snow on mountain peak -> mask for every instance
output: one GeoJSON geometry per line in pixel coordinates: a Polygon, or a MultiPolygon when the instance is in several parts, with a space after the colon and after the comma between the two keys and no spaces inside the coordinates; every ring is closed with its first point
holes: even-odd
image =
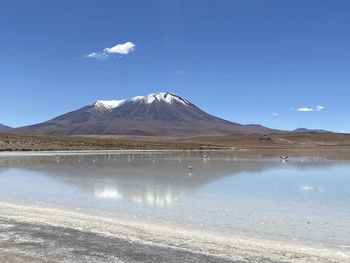
{"type": "Polygon", "coordinates": [[[110,109],[112,109],[111,110],[116,108],[125,102],[125,100],[97,100],[93,105],[99,108],[110,109]]]}
{"type": "Polygon", "coordinates": [[[98,100],[92,104],[94,105],[92,106],[102,109],[112,110],[118,107],[127,102],[140,102],[148,104],[151,104],[156,101],[163,102],[170,104],[176,102],[180,103],[184,105],[188,105],[191,103],[190,102],[173,93],[167,92],[160,92],[156,93],[152,93],[144,96],[137,96],[130,99],[116,100],[98,100]]]}
{"type": "Polygon", "coordinates": [[[141,101],[147,103],[145,104],[150,104],[154,102],[155,101],[161,101],[171,104],[174,102],[178,102],[184,105],[186,105],[190,104],[187,100],[183,99],[179,96],[173,93],[167,92],[160,92],[158,93],[152,93],[148,95],[144,96],[137,96],[132,98],[131,101],[141,101]]]}

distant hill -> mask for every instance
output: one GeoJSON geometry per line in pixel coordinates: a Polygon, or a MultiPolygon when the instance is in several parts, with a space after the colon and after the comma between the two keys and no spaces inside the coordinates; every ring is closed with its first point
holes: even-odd
{"type": "Polygon", "coordinates": [[[291,132],[298,133],[312,132],[321,133],[330,133],[331,131],[324,130],[320,129],[311,129],[303,128],[299,128],[294,130],[291,132]]]}
{"type": "Polygon", "coordinates": [[[4,132],[8,131],[12,129],[12,127],[4,125],[0,123],[0,132],[4,132]]]}
{"type": "Polygon", "coordinates": [[[41,123],[29,126],[14,129],[14,132],[30,134],[55,135],[136,135],[159,136],[186,136],[212,134],[229,134],[240,133],[244,134],[255,133],[264,134],[278,131],[258,125],[244,125],[228,121],[211,115],[203,111],[187,100],[173,93],[167,92],[161,92],[122,100],[100,100],[76,110],[59,116],[51,120],[41,123]]]}

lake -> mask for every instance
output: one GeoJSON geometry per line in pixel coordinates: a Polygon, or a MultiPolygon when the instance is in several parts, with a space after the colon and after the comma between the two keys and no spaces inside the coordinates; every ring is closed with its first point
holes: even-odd
{"type": "Polygon", "coordinates": [[[294,157],[290,156],[287,161],[281,161],[279,157],[265,157],[266,154],[240,154],[229,152],[209,153],[207,158],[203,158],[200,152],[92,152],[90,153],[57,153],[0,155],[0,201],[31,206],[44,206],[77,211],[88,214],[112,216],[180,228],[206,232],[212,232],[218,235],[249,237],[304,245],[316,248],[330,248],[346,258],[350,253],[350,160],[329,160],[325,154],[310,156],[303,154],[294,157]]]}

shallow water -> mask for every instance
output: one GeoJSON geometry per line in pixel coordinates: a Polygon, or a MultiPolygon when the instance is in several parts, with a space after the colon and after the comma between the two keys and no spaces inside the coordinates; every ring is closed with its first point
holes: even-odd
{"type": "Polygon", "coordinates": [[[99,154],[53,155],[45,156],[0,156],[0,200],[33,204],[42,204],[73,209],[80,209],[86,212],[118,215],[193,228],[208,229],[224,233],[304,243],[320,246],[331,246],[349,252],[350,246],[350,161],[329,161],[322,157],[290,157],[286,163],[275,157],[238,158],[231,154],[212,154],[207,158],[202,158],[199,153],[160,153],[99,154]]]}

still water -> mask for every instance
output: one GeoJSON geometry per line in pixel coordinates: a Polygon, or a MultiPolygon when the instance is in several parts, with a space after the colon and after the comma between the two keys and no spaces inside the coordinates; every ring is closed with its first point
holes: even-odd
{"type": "Polygon", "coordinates": [[[54,155],[0,156],[0,201],[40,204],[69,209],[77,209],[90,213],[103,213],[186,227],[211,230],[225,233],[307,243],[319,246],[331,246],[346,251],[350,251],[350,161],[327,160],[323,157],[290,157],[285,163],[277,157],[236,157],[229,153],[217,155],[211,154],[207,159],[196,153],[181,152],[171,153],[154,153],[119,153],[54,155]]]}

